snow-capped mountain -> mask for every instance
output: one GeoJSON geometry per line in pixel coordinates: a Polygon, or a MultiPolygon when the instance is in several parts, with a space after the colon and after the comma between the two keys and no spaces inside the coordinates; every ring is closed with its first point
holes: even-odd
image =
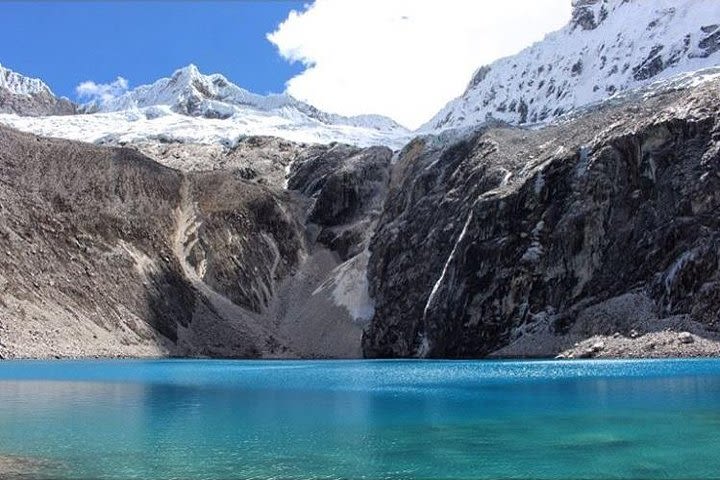
{"type": "MultiPolygon", "coordinates": [[[[720,0],[571,0],[574,9],[569,24],[514,56],[505,58],[478,69],[464,94],[451,102],[416,132],[422,134],[475,126],[491,119],[521,125],[547,122],[582,107],[689,72],[720,66],[720,0]]],[[[360,146],[383,145],[400,148],[414,135],[390,119],[376,115],[346,117],[321,111],[286,94],[258,95],[236,85],[220,74],[204,75],[192,64],[148,85],[140,86],[117,97],[81,107],[83,114],[61,119],[51,115],[75,112],[75,105],[64,99],[57,99],[42,81],[28,78],[0,67],[0,114],[0,122],[37,134],[88,141],[117,143],[149,141],[234,144],[243,136],[268,135],[306,143],[342,142],[360,146]],[[35,119],[27,115],[45,115],[35,119]]]]}
{"type": "Polygon", "coordinates": [[[51,90],[42,80],[25,76],[0,65],[0,113],[16,113],[22,115],[47,115],[70,114],[75,113],[75,105],[67,99],[56,97],[51,90]]]}
{"type": "Polygon", "coordinates": [[[517,124],[529,124],[548,121],[576,108],[603,100],[625,90],[633,89],[682,73],[720,65],[720,2],[716,0],[573,0],[573,12],[570,24],[516,55],[499,60],[476,71],[464,94],[451,102],[419,130],[425,132],[473,126],[491,119],[517,124]]]}
{"type": "MultiPolygon", "coordinates": [[[[242,137],[252,135],[274,136],[304,143],[324,143],[339,142],[362,146],[385,145],[400,148],[412,134],[391,119],[377,115],[366,115],[350,117],[326,113],[284,94],[263,96],[252,93],[234,84],[220,74],[204,75],[193,64],[173,72],[172,76],[158,80],[152,84],[138,87],[115,98],[81,106],[82,114],[62,118],[51,116],[28,118],[24,112],[10,109],[8,115],[0,115],[0,121],[15,128],[47,136],[103,143],[120,143],[154,141],[233,145],[242,137]]],[[[53,95],[44,83],[15,74],[13,84],[33,86],[47,94],[53,95]]]]}
{"type": "Polygon", "coordinates": [[[25,76],[4,67],[0,63],[0,88],[13,94],[25,95],[46,94],[52,95],[52,91],[42,80],[25,76]]]}
{"type": "Polygon", "coordinates": [[[144,85],[100,105],[90,106],[101,112],[111,112],[153,106],[169,106],[175,113],[210,118],[228,118],[234,115],[244,113],[250,109],[265,112],[273,111],[289,118],[308,117],[327,124],[346,125],[391,131],[405,129],[391,119],[377,115],[365,115],[349,117],[325,113],[286,94],[272,94],[265,96],[252,93],[234,84],[221,74],[203,75],[195,65],[191,64],[183,68],[176,70],[171,77],[161,79],[150,85],[144,85]]]}

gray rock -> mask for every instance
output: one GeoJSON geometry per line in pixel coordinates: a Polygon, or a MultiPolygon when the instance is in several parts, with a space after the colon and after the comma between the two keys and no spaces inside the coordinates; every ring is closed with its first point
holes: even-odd
{"type": "Polygon", "coordinates": [[[64,115],[71,115],[77,113],[77,106],[68,99],[56,97],[49,92],[45,92],[29,95],[14,94],[13,92],[0,88],[0,113],[14,113],[18,115],[27,116],[64,115]]]}
{"type": "Polygon", "coordinates": [[[678,334],[678,339],[680,343],[686,344],[690,344],[695,342],[693,335],[688,332],[682,332],[678,334]]]}

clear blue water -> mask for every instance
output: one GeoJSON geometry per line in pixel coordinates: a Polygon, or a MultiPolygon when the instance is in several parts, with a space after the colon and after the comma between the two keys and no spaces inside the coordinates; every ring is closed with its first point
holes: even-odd
{"type": "Polygon", "coordinates": [[[331,479],[500,479],[662,478],[685,479],[720,478],[720,360],[666,361],[504,362],[337,361],[177,361],[112,361],[0,362],[0,457],[10,455],[46,460],[46,475],[56,478],[89,479],[331,479]]]}

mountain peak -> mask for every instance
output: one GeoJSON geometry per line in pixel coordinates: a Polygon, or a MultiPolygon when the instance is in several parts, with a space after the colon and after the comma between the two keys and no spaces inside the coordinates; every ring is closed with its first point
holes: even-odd
{"type": "Polygon", "coordinates": [[[425,131],[470,127],[492,120],[522,125],[549,121],[577,108],[603,100],[623,91],[637,88],[678,74],[717,66],[720,61],[720,11],[717,7],[717,0],[572,0],[572,18],[567,26],[513,56],[501,59],[477,70],[464,94],[451,102],[420,130],[425,131]]]}
{"type": "Polygon", "coordinates": [[[53,95],[52,91],[42,80],[25,76],[5,67],[0,64],[0,88],[13,94],[22,95],[44,94],[53,95]]]}
{"type": "Polygon", "coordinates": [[[57,98],[42,80],[25,76],[0,65],[0,113],[9,113],[28,116],[47,115],[63,115],[75,113],[77,106],[65,98],[57,98]]]}
{"type": "Polygon", "coordinates": [[[189,63],[189,64],[176,70],[173,75],[184,74],[195,76],[200,75],[200,72],[198,67],[193,63],[189,63]]]}
{"type": "Polygon", "coordinates": [[[376,115],[362,115],[354,117],[346,117],[323,112],[286,94],[259,95],[242,88],[218,73],[208,75],[201,73],[197,66],[192,63],[174,71],[170,77],[160,79],[152,84],[141,86],[105,103],[98,108],[102,113],[157,106],[166,106],[176,113],[189,116],[224,119],[234,116],[242,116],[250,113],[277,114],[299,122],[309,121],[329,125],[345,125],[385,131],[407,132],[406,130],[390,119],[376,115]]]}
{"type": "Polygon", "coordinates": [[[254,105],[263,97],[252,93],[235,85],[220,74],[206,75],[200,72],[197,66],[192,63],[174,71],[170,77],[162,78],[151,84],[141,86],[105,103],[99,107],[100,111],[107,112],[154,106],[168,106],[177,113],[194,116],[202,116],[212,118],[226,118],[233,115],[234,111],[231,105],[254,105]]]}
{"type": "Polygon", "coordinates": [[[201,73],[198,67],[194,64],[191,63],[187,65],[174,71],[170,78],[175,81],[179,81],[192,82],[193,80],[200,79],[207,77],[207,76],[201,73]]]}
{"type": "MultiPolygon", "coordinates": [[[[2,117],[2,122],[23,130],[36,131],[51,136],[89,141],[151,141],[156,140],[208,144],[234,145],[242,137],[248,135],[273,136],[306,143],[325,143],[338,142],[359,145],[390,145],[400,148],[408,139],[410,132],[390,119],[377,115],[364,115],[349,117],[323,112],[286,94],[257,95],[236,85],[221,74],[205,75],[192,63],[149,85],[142,85],[115,98],[85,105],[78,110],[85,115],[79,115],[70,122],[65,119],[44,116],[78,112],[77,107],[69,101],[55,98],[50,92],[34,95],[18,95],[0,87],[0,112],[15,114],[2,117]],[[23,116],[43,116],[43,118],[29,119],[23,116]]],[[[46,85],[38,80],[30,83],[13,72],[12,85],[46,85]]],[[[1,86],[8,82],[9,75],[4,68],[0,72],[1,86]]]]}

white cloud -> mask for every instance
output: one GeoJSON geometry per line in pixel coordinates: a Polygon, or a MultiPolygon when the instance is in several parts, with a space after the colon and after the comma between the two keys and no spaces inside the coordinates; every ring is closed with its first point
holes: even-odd
{"type": "Polygon", "coordinates": [[[129,86],[128,82],[125,78],[118,76],[115,81],[105,84],[99,84],[92,81],[86,81],[79,84],[76,88],[76,92],[79,98],[103,104],[121,95],[127,91],[129,86]]]}
{"type": "Polygon", "coordinates": [[[293,11],[268,37],[286,59],[303,63],[308,68],[287,83],[287,93],[327,111],[345,114],[377,113],[387,115],[414,129],[426,121],[450,100],[461,94],[477,68],[498,58],[512,54],[540,39],[547,33],[564,25],[570,17],[571,0],[317,0],[300,12],[293,11]]]}

